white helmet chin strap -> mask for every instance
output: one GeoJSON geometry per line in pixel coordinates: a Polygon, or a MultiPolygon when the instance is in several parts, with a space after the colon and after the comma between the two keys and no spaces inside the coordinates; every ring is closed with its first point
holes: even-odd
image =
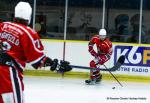
{"type": "Polygon", "coordinates": [[[104,35],[100,35],[99,34],[100,40],[103,40],[107,37],[104,35]]]}

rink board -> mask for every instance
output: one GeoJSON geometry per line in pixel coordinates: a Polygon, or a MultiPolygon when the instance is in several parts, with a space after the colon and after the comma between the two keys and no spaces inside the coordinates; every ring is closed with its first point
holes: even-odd
{"type": "MultiPolygon", "coordinates": [[[[144,76],[150,76],[150,66],[149,68],[150,62],[150,46],[148,45],[140,44],[142,45],[137,44],[119,43],[113,43],[113,53],[111,59],[106,63],[105,64],[108,68],[112,67],[116,62],[120,55],[125,55],[126,59],[125,60],[125,64],[117,71],[113,74],[123,74],[127,75],[144,76]]],[[[70,61],[70,62],[72,65],[89,66],[89,62],[94,58],[89,54],[88,49],[88,41],[68,41],[70,40],[66,41],[65,56],[65,60],[70,61]]],[[[58,58],[62,60],[63,58],[63,49],[64,41],[62,40],[56,40],[44,39],[42,41],[45,48],[45,51],[46,55],[52,58],[58,58]]],[[[75,68],[77,69],[73,69],[73,71],[86,72],[90,71],[88,70],[83,69],[79,69],[75,68]]],[[[30,66],[27,68],[31,68],[30,66]]],[[[96,49],[95,46],[94,49],[96,49]]],[[[104,68],[103,65],[102,68],[104,68]]]]}
{"type": "MultiPolygon", "coordinates": [[[[87,72],[74,72],[76,71],[64,73],[63,75],[59,73],[53,72],[52,72],[49,70],[25,70],[24,73],[25,76],[38,77],[51,77],[66,78],[73,78],[71,79],[76,78],[85,79],[89,78],[89,74],[91,73],[87,72]]],[[[120,81],[123,81],[128,82],[126,81],[131,82],[145,82],[150,83],[150,77],[146,76],[138,76],[132,75],[118,74],[114,74],[116,78],[120,81]]],[[[110,74],[106,73],[102,73],[103,77],[102,76],[103,80],[116,81],[110,74]]]]}

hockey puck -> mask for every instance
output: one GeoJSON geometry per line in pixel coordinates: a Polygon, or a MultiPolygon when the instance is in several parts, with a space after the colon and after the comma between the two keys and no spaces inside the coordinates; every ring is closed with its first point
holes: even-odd
{"type": "Polygon", "coordinates": [[[112,87],[112,89],[115,89],[115,87],[112,87]]]}

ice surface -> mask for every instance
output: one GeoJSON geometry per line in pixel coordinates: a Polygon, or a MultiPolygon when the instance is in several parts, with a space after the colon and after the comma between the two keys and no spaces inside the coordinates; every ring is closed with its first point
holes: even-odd
{"type": "Polygon", "coordinates": [[[72,79],[60,78],[40,77],[25,77],[24,81],[25,85],[25,99],[26,103],[150,103],[150,84],[148,83],[132,83],[122,82],[123,86],[122,88],[116,81],[102,81],[101,84],[93,85],[85,85],[84,80],[82,79],[72,79]],[[111,89],[114,87],[115,87],[115,89],[111,89]]]}

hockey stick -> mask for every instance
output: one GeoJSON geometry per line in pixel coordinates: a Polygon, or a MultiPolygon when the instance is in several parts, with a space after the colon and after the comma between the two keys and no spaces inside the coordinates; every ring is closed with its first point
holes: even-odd
{"type": "Polygon", "coordinates": [[[119,70],[117,69],[121,67],[120,66],[124,63],[125,59],[125,56],[120,56],[116,64],[112,67],[107,69],[97,68],[93,68],[84,66],[70,65],[72,68],[76,68],[87,69],[97,69],[103,71],[109,71],[113,72],[117,70],[119,70]]]}
{"type": "MultiPolygon", "coordinates": [[[[120,85],[122,87],[124,86],[120,83],[122,82],[118,82],[120,81],[115,77],[113,73],[110,72],[112,71],[108,71],[114,78],[120,85]]],[[[102,65],[107,69],[108,69],[104,64],[102,65]]]]}

